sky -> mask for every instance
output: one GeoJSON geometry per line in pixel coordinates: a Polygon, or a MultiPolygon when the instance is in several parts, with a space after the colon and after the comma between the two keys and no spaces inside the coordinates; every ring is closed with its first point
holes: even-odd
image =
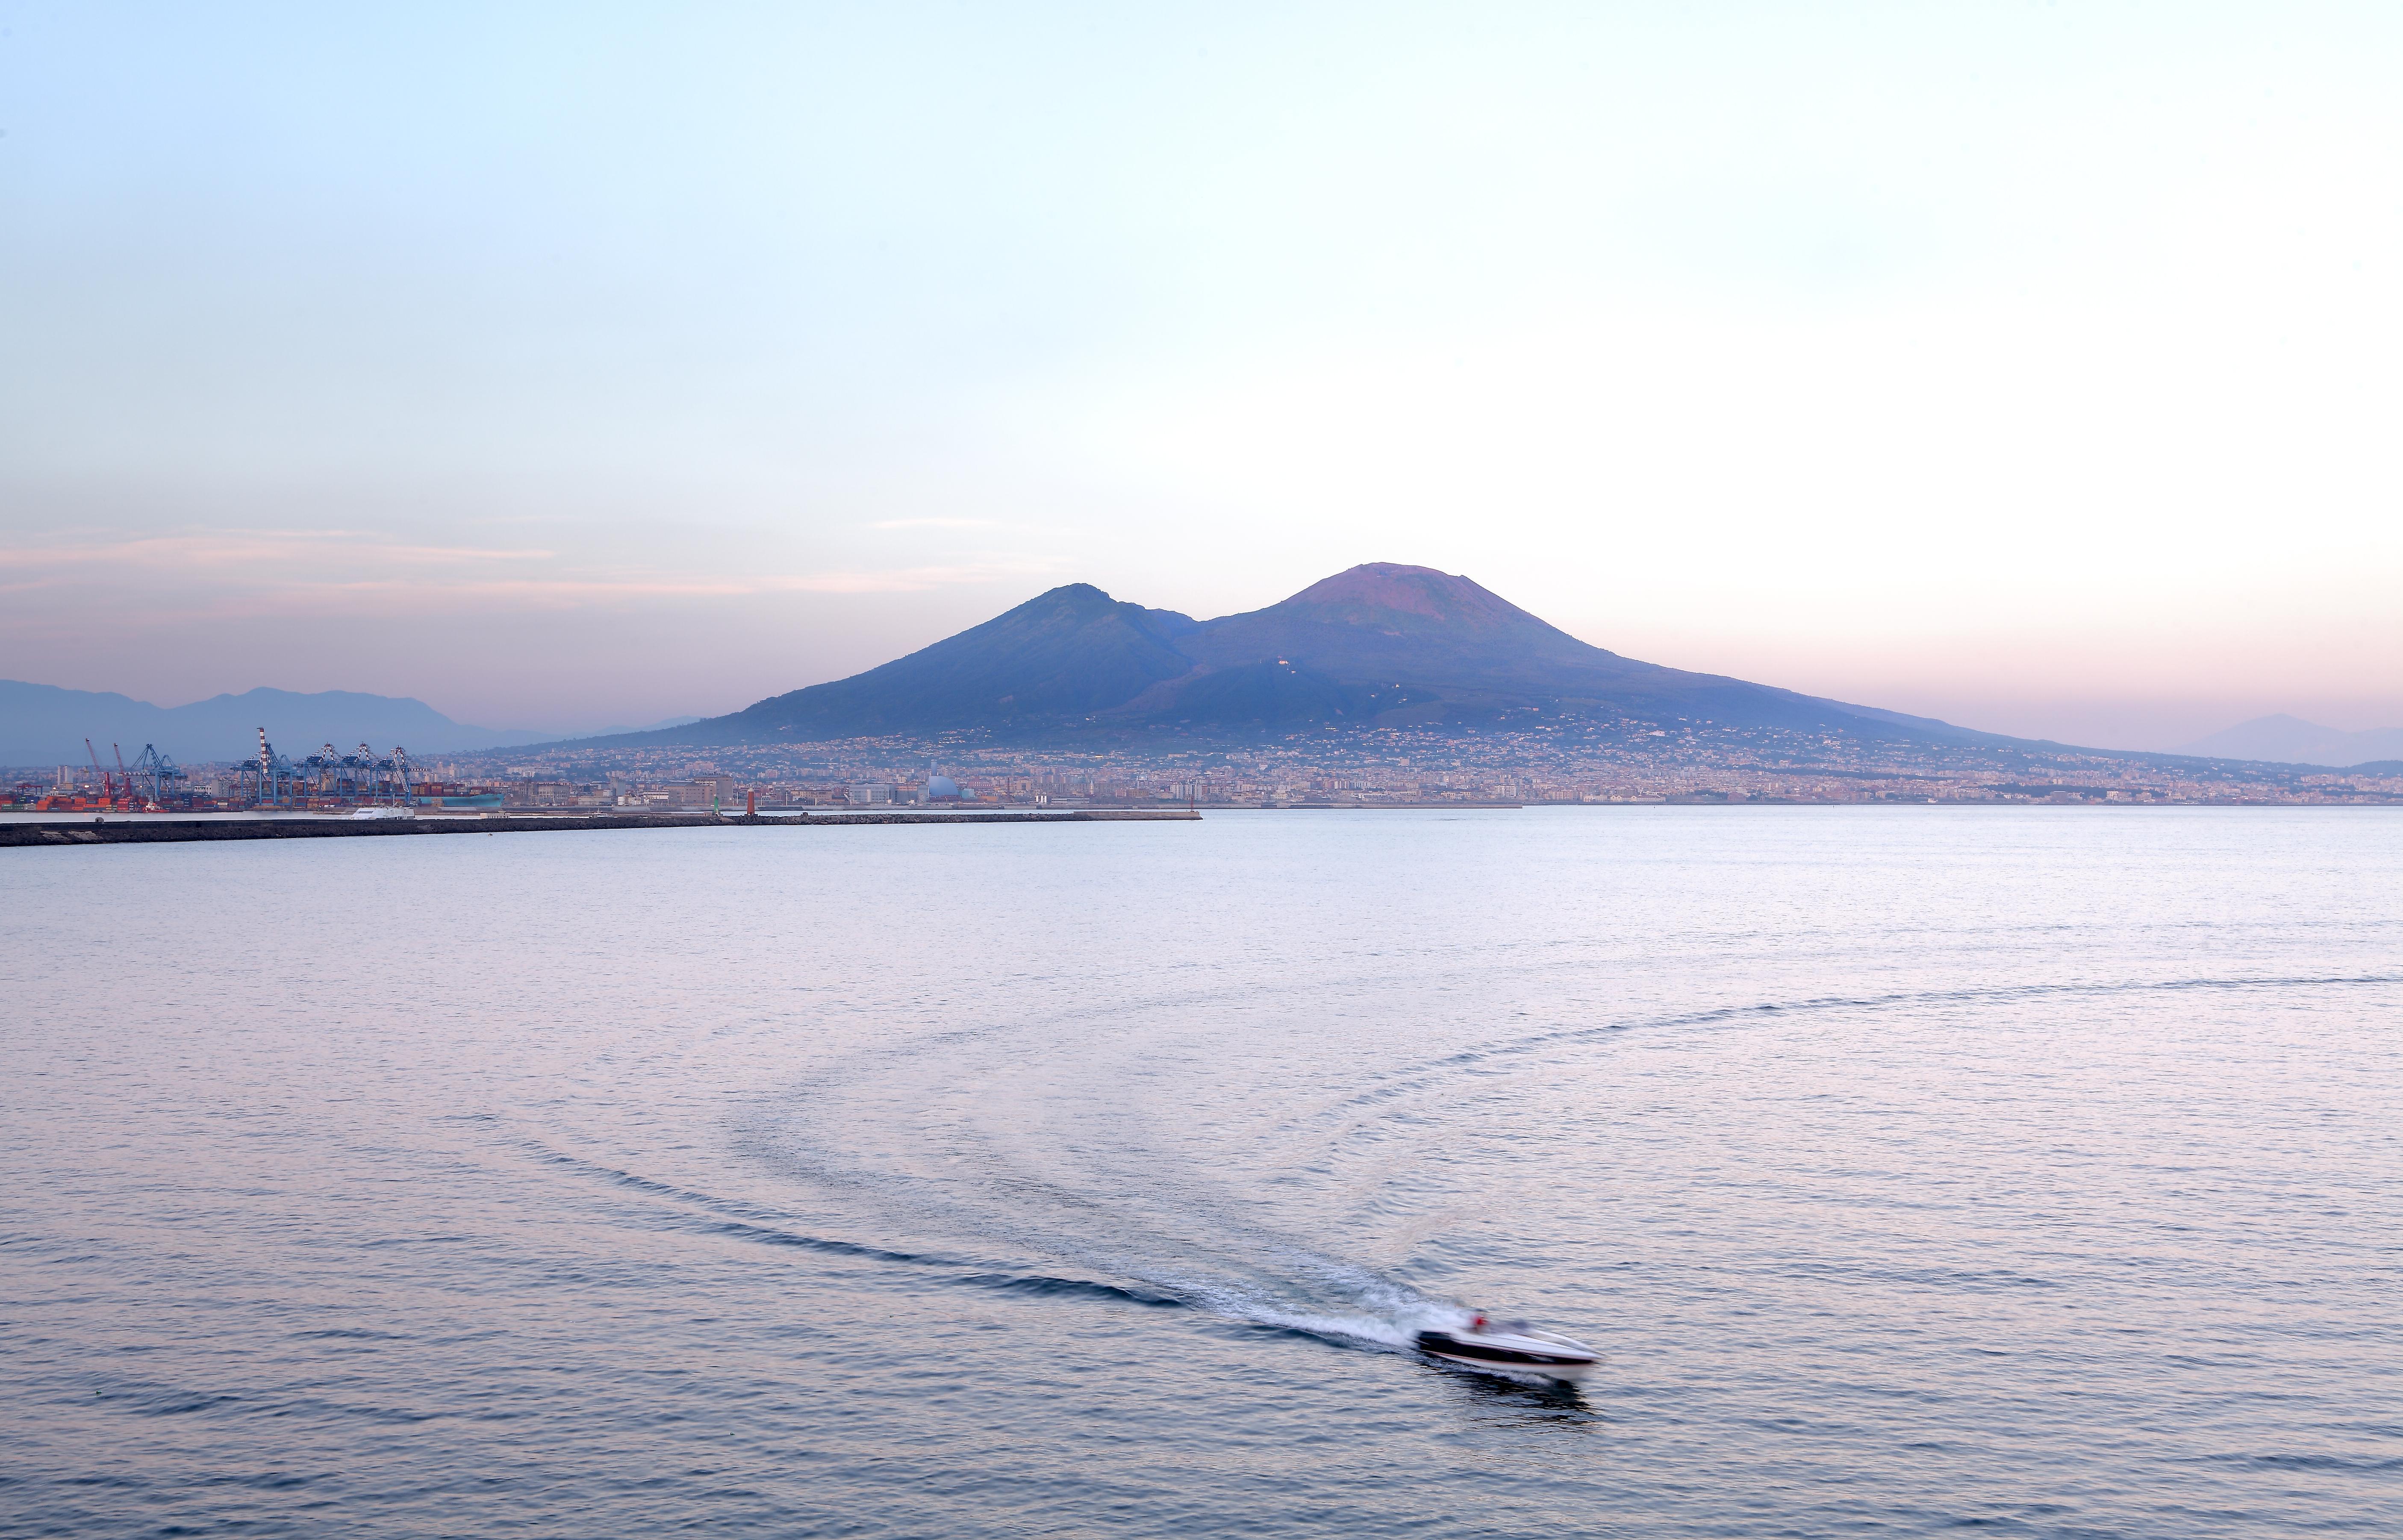
{"type": "Polygon", "coordinates": [[[1615,652],[2009,732],[2113,747],[2166,748],[2271,711],[2354,730],[2403,724],[2403,8],[2389,5],[1753,5],[60,7],[0,0],[0,675],[174,703],[259,685],[416,696],[463,722],[562,730],[715,712],[876,664],[1071,580],[1203,617],[1260,607],[1360,561],[1404,561],[1458,573],[1615,652]]]}

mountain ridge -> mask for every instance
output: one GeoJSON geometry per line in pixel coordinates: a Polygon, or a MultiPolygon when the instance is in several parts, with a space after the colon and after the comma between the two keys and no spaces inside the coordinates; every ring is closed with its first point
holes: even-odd
{"type": "Polygon", "coordinates": [[[1731,726],[1833,729],[1865,737],[1994,743],[2007,741],[1950,725],[1627,658],[1572,636],[1463,576],[1398,563],[1370,562],[1332,576],[1261,609],[1203,620],[1117,599],[1088,583],[1057,587],[979,625],[859,674],[769,697],[741,711],[671,730],[580,741],[590,747],[793,742],[977,730],[1024,739],[1159,730],[1217,736],[1368,727],[1470,726],[1533,717],[1712,721],[1731,726]]]}
{"type": "Polygon", "coordinates": [[[106,764],[114,742],[130,761],[146,742],[179,760],[200,762],[246,759],[256,755],[257,730],[263,726],[282,752],[306,755],[326,741],[343,747],[362,740],[381,746],[399,742],[417,754],[465,753],[552,741],[557,735],[529,730],[492,729],[455,722],[422,701],[350,691],[293,692],[263,686],[169,708],[113,692],[94,692],[14,680],[0,680],[0,763],[21,766],[85,762],[87,737],[106,764]]]}
{"type": "Polygon", "coordinates": [[[2357,769],[2369,764],[2403,757],[2403,728],[2349,731],[2322,726],[2285,714],[2274,714],[2235,725],[2180,748],[2178,754],[2222,758],[2357,769]]]}

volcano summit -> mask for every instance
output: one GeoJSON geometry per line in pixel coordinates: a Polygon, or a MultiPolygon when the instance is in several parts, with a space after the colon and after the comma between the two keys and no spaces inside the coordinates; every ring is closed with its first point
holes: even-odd
{"type": "Polygon", "coordinates": [[[1862,738],[1953,743],[1997,742],[1943,723],[1808,697],[1789,690],[1635,660],[1582,642],[1466,578],[1423,567],[1379,562],[1352,567],[1269,607],[1205,621],[1118,600],[1086,583],[1058,587],[982,624],[863,673],[768,698],[740,712],[662,731],[584,741],[584,747],[797,742],[979,730],[1019,742],[1165,728],[1182,738],[1247,736],[1310,728],[1518,725],[1535,720],[1656,723],[1685,719],[1738,727],[1833,731],[1862,738]]]}

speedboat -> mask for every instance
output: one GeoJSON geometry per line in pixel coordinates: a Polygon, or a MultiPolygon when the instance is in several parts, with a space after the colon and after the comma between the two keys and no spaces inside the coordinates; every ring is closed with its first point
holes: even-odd
{"type": "Polygon", "coordinates": [[[1544,1378],[1573,1383],[1591,1372],[1601,1362],[1600,1355],[1586,1344],[1559,1334],[1538,1330],[1523,1321],[1493,1321],[1479,1313],[1464,1327],[1447,1330],[1430,1329],[1417,1333],[1416,1347],[1426,1354],[1459,1366],[1516,1377],[1544,1378]]]}

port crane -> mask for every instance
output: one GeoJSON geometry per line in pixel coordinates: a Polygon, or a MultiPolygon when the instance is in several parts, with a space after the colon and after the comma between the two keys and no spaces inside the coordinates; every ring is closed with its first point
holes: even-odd
{"type": "MultiPolygon", "coordinates": [[[[92,766],[101,782],[100,807],[108,808],[116,806],[116,789],[108,772],[98,759],[90,739],[86,736],[87,752],[92,766]]],[[[131,800],[130,791],[126,800],[131,800]]]]}
{"type": "MultiPolygon", "coordinates": [[[[130,809],[133,803],[133,774],[126,766],[122,756],[121,746],[112,742],[112,753],[117,763],[118,778],[123,796],[130,809]]],[[[146,811],[157,812],[159,807],[155,793],[150,800],[146,811]]]]}
{"type": "Polygon", "coordinates": [[[150,803],[155,807],[163,806],[170,799],[182,794],[178,784],[188,779],[188,774],[171,757],[158,750],[154,744],[146,743],[142,754],[135,762],[131,773],[148,782],[150,803]]]}

